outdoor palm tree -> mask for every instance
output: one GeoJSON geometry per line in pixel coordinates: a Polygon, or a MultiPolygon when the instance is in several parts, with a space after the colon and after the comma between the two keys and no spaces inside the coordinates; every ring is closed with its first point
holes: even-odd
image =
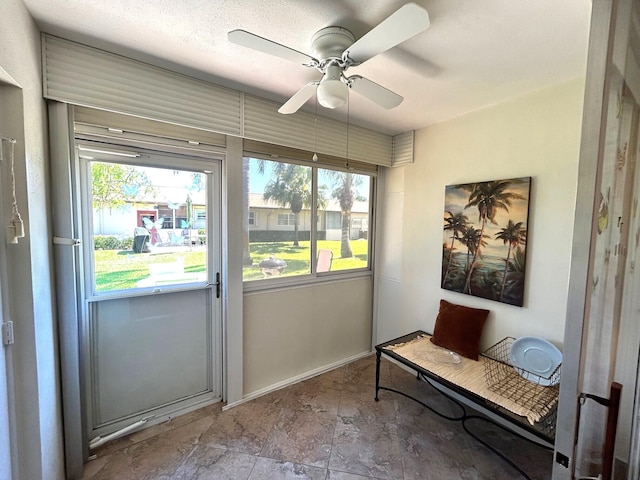
{"type": "Polygon", "coordinates": [[[444,286],[453,259],[454,247],[454,243],[456,239],[460,241],[461,239],[460,234],[462,234],[467,228],[468,217],[461,212],[454,214],[449,211],[445,212],[450,216],[444,219],[444,231],[451,231],[451,243],[449,247],[449,253],[446,270],[443,275],[441,285],[444,286]]]}
{"type": "Polygon", "coordinates": [[[502,302],[504,291],[507,275],[509,269],[512,250],[526,243],[526,228],[523,227],[523,222],[514,223],[510,218],[506,227],[503,228],[495,235],[496,239],[503,240],[503,244],[508,245],[507,255],[505,259],[505,267],[501,284],[500,295],[500,299],[502,302]]]}
{"type": "MultiPolygon", "coordinates": [[[[265,166],[266,160],[247,157],[243,157],[243,265],[252,265],[253,260],[251,256],[250,247],[249,222],[249,214],[251,175],[251,161],[257,162],[257,167],[258,171],[261,175],[265,173],[265,166]]],[[[286,164],[279,162],[268,162],[273,165],[273,174],[276,176],[282,172],[286,164]]]]}
{"type": "MultiPolygon", "coordinates": [[[[480,240],[484,235],[487,220],[496,225],[495,217],[499,209],[508,212],[513,200],[524,200],[523,196],[517,193],[506,190],[512,185],[513,180],[498,180],[486,182],[462,185],[459,187],[470,192],[468,202],[464,209],[474,206],[477,207],[481,224],[481,229],[480,240]]],[[[463,293],[471,293],[471,280],[481,248],[480,241],[476,247],[468,273],[463,293]]]]}
{"type": "Polygon", "coordinates": [[[363,182],[362,176],[348,172],[332,171],[328,171],[330,176],[334,183],[333,189],[331,193],[332,197],[338,200],[341,210],[341,258],[351,258],[353,255],[350,245],[349,240],[351,220],[351,213],[355,200],[359,198],[358,192],[358,188],[363,182]]]}
{"type": "Polygon", "coordinates": [[[250,158],[246,157],[243,157],[243,265],[252,265],[252,260],[250,250],[249,227],[249,213],[250,179],[250,158]]]}
{"type": "Polygon", "coordinates": [[[274,176],[265,186],[263,195],[265,200],[273,200],[278,204],[285,207],[289,207],[294,216],[294,241],[293,246],[299,246],[298,229],[298,215],[304,207],[310,208],[312,199],[311,178],[311,168],[292,164],[278,164],[284,166],[274,171],[274,176]]]}

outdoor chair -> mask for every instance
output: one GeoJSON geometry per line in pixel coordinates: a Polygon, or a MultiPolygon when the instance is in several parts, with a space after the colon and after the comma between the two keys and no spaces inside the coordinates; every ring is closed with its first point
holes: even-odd
{"type": "Polygon", "coordinates": [[[333,254],[332,250],[320,249],[318,251],[318,255],[316,267],[316,272],[320,273],[321,272],[329,272],[331,269],[333,254]]]}

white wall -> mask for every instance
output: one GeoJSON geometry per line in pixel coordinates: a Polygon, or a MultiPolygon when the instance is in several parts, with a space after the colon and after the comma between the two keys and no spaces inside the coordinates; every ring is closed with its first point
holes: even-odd
{"type": "Polygon", "coordinates": [[[371,350],[372,286],[371,276],[262,292],[244,294],[244,343],[243,347],[244,381],[244,396],[273,387],[310,372],[345,360],[371,350]]]}
{"type": "Polygon", "coordinates": [[[21,87],[8,87],[11,91],[3,93],[4,104],[9,107],[0,112],[0,126],[4,134],[17,138],[15,171],[17,198],[27,235],[18,245],[7,245],[9,288],[9,306],[15,326],[16,343],[11,347],[14,366],[16,404],[18,472],[13,473],[20,479],[63,479],[62,439],[60,413],[60,397],[58,389],[57,340],[53,315],[51,263],[51,234],[49,222],[49,195],[45,105],[42,98],[40,43],[40,34],[21,0],[3,0],[0,20],[0,68],[21,87]]]}
{"type": "Polygon", "coordinates": [[[561,347],[563,339],[577,177],[584,80],[575,80],[564,84],[541,90],[416,132],[414,165],[385,170],[382,214],[378,225],[382,242],[377,261],[377,340],[381,342],[418,329],[432,332],[440,298],[456,303],[489,309],[491,313],[484,331],[481,348],[487,348],[506,336],[535,335],[545,337],[561,347]],[[527,265],[524,307],[517,307],[440,289],[444,193],[445,185],[531,176],[532,182],[528,228],[527,265]]]}

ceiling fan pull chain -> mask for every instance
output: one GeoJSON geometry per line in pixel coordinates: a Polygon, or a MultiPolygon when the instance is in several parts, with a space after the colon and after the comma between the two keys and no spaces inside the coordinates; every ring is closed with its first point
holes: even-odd
{"type": "Polygon", "coordinates": [[[317,148],[317,117],[318,101],[316,97],[315,106],[314,127],[314,152],[312,157],[312,161],[316,162],[318,161],[317,148]]]}
{"type": "Polygon", "coordinates": [[[348,91],[347,98],[347,111],[346,134],[346,163],[345,165],[347,169],[348,171],[350,167],[349,164],[349,137],[350,115],[350,96],[348,91]]]}

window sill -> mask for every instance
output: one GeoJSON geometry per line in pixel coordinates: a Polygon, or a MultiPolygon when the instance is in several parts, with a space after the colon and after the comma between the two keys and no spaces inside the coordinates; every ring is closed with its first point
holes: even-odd
{"type": "Polygon", "coordinates": [[[372,271],[368,269],[358,270],[346,272],[334,272],[319,274],[286,277],[275,279],[256,280],[243,283],[243,294],[261,293],[267,291],[283,290],[310,286],[321,283],[334,283],[348,281],[359,278],[372,277],[372,271]]]}

